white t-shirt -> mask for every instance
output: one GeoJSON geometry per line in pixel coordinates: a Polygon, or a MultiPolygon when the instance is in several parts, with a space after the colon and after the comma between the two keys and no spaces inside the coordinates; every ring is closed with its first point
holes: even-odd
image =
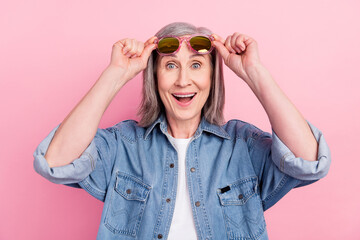
{"type": "Polygon", "coordinates": [[[186,178],[185,165],[186,151],[191,138],[185,139],[176,139],[169,135],[169,140],[173,143],[178,153],[178,183],[176,199],[175,203],[175,207],[168,238],[170,240],[196,240],[197,238],[195,225],[192,212],[189,194],[187,184],[186,178]]]}

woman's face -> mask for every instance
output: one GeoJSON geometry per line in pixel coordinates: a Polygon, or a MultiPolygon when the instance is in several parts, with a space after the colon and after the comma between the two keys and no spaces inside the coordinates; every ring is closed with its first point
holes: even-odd
{"type": "Polygon", "coordinates": [[[176,55],[164,56],[160,56],[158,60],[157,67],[158,90],[161,99],[165,107],[167,119],[171,122],[177,121],[178,123],[188,121],[194,122],[200,121],[201,115],[201,111],[209,95],[211,83],[211,77],[212,71],[211,60],[209,54],[201,55],[194,52],[189,49],[185,41],[183,41],[180,49],[176,55]]]}

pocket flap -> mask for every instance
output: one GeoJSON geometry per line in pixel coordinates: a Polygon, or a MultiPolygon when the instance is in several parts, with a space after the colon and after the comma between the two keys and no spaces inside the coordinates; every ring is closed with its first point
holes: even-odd
{"type": "Polygon", "coordinates": [[[217,193],[219,197],[220,201],[222,205],[242,205],[246,203],[249,199],[257,193],[257,191],[258,181],[256,176],[252,176],[254,177],[250,177],[242,179],[241,179],[225,187],[220,189],[217,189],[217,193]]]}
{"type": "Polygon", "coordinates": [[[151,188],[150,186],[144,183],[140,180],[134,177],[124,173],[120,172],[118,172],[115,187],[115,191],[124,197],[125,199],[130,200],[146,201],[147,198],[151,188]]]}

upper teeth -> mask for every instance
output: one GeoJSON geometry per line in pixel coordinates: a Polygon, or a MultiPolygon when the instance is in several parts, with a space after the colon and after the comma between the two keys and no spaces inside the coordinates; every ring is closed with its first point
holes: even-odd
{"type": "Polygon", "coordinates": [[[181,98],[184,97],[182,98],[187,97],[192,97],[196,94],[194,93],[192,94],[182,95],[172,94],[176,97],[179,97],[181,98]]]}

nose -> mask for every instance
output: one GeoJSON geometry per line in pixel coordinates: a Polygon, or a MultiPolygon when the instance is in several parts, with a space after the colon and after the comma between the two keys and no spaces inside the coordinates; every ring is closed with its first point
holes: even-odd
{"type": "Polygon", "coordinates": [[[177,86],[181,87],[185,87],[191,85],[191,79],[189,78],[189,74],[187,72],[186,68],[182,68],[179,72],[179,74],[175,83],[177,86]]]}
{"type": "MultiPolygon", "coordinates": [[[[178,73],[177,79],[175,83],[178,87],[185,87],[191,85],[191,74],[186,66],[187,63],[185,59],[182,59],[180,56],[180,66],[181,64],[180,71],[179,70],[178,73]]],[[[190,50],[187,45],[185,41],[182,41],[185,39],[182,39],[180,43],[180,48],[178,54],[187,56],[187,55],[190,50]]]]}

